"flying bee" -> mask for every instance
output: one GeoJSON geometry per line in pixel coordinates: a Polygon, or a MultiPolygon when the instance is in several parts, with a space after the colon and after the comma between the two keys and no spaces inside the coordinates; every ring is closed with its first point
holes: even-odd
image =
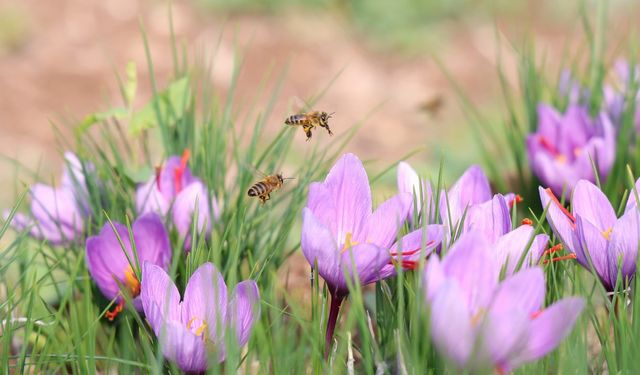
{"type": "Polygon", "coordinates": [[[334,135],[333,134],[329,126],[328,121],[332,116],[336,112],[328,114],[327,112],[315,111],[311,111],[313,112],[301,113],[289,116],[285,121],[285,124],[293,126],[301,126],[307,137],[307,141],[311,140],[312,134],[311,130],[315,127],[318,126],[325,128],[328,132],[329,135],[334,135]]]}
{"type": "Polygon", "coordinates": [[[285,180],[292,179],[294,178],[284,178],[281,173],[274,175],[264,175],[264,178],[260,181],[257,182],[250,187],[247,193],[249,197],[258,197],[263,205],[270,198],[270,194],[275,191],[281,188],[285,180]]]}

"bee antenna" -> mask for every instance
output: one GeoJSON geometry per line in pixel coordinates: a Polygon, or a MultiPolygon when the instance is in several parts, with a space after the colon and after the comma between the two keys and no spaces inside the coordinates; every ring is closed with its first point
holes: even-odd
{"type": "Polygon", "coordinates": [[[328,114],[328,118],[331,118],[334,113],[335,115],[335,112],[331,112],[333,113],[328,114]]]}

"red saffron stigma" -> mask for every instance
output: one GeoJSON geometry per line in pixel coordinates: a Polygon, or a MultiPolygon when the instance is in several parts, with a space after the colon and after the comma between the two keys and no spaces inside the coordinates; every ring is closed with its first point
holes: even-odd
{"type": "Polygon", "coordinates": [[[568,217],[571,222],[571,226],[575,229],[575,222],[576,220],[574,216],[562,205],[558,199],[553,193],[550,188],[545,189],[546,193],[551,198],[552,202],[556,204],[559,209],[568,217]]]}
{"type": "MultiPolygon", "coordinates": [[[[572,254],[574,253],[550,259],[551,262],[555,262],[572,259],[576,259],[577,258],[576,254],[572,254]]],[[[549,259],[547,259],[543,261],[543,264],[547,264],[549,263],[549,259]]]]}
{"type": "MultiPolygon", "coordinates": [[[[399,255],[398,253],[394,251],[390,252],[390,255],[393,256],[401,255],[406,256],[413,255],[417,253],[421,250],[421,247],[416,249],[408,251],[402,251],[399,255]]],[[[425,246],[427,247],[432,245],[436,242],[433,240],[429,241],[428,241],[425,246]]]]}
{"type": "Polygon", "coordinates": [[[530,319],[533,320],[540,316],[542,314],[543,310],[539,310],[534,312],[530,315],[530,319]]]}
{"type": "Polygon", "coordinates": [[[547,249],[543,252],[543,256],[545,255],[552,254],[563,249],[563,245],[560,243],[548,249],[547,249]]]}
{"type": "Polygon", "coordinates": [[[409,260],[403,260],[401,264],[404,269],[413,270],[417,269],[417,268],[419,264],[417,261],[409,260]]]}
{"type": "Polygon", "coordinates": [[[123,311],[124,305],[124,300],[121,300],[115,307],[112,311],[106,311],[105,316],[109,321],[113,321],[118,314],[123,311]]]}
{"type": "Polygon", "coordinates": [[[527,225],[531,226],[533,225],[533,221],[532,220],[528,218],[524,218],[521,222],[522,225],[527,225]]]}
{"type": "Polygon", "coordinates": [[[517,194],[516,194],[514,198],[509,203],[509,207],[512,208],[513,208],[515,204],[519,204],[520,203],[524,200],[521,195],[517,194]]]}
{"type": "Polygon", "coordinates": [[[179,167],[175,168],[174,172],[174,176],[175,188],[177,194],[182,190],[182,178],[187,165],[187,163],[191,155],[190,149],[185,149],[183,153],[181,158],[179,167]]]}
{"type": "Polygon", "coordinates": [[[545,137],[544,136],[540,136],[539,135],[538,140],[541,146],[551,154],[555,156],[561,155],[560,154],[560,153],[556,147],[545,137]]]}

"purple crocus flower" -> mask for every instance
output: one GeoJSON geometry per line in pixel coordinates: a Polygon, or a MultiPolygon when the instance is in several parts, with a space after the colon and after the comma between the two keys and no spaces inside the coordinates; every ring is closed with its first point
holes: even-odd
{"type": "MultiPolygon", "coordinates": [[[[307,206],[303,210],[303,222],[301,244],[304,255],[312,267],[317,263],[318,273],[325,281],[332,295],[331,309],[327,329],[327,351],[330,345],[341,302],[348,293],[347,277],[364,285],[394,274],[393,263],[396,259],[402,260],[404,254],[390,252],[398,231],[406,220],[411,206],[412,196],[407,193],[401,193],[384,202],[372,213],[372,198],[367,174],[360,160],[354,154],[345,154],[332,168],[323,183],[314,183],[310,185],[307,206]]],[[[422,229],[417,229],[418,234],[411,233],[403,238],[402,251],[408,250],[411,256],[417,256],[422,240],[420,236],[422,229]]],[[[441,242],[441,238],[426,238],[427,243],[431,246],[427,253],[441,242]]],[[[433,229],[434,237],[437,230],[433,229]]]]}
{"type": "MultiPolygon", "coordinates": [[[[31,217],[17,212],[13,219],[12,226],[19,231],[29,228],[29,234],[36,239],[49,241],[52,245],[64,245],[73,243],[83,239],[84,225],[84,220],[90,213],[88,192],[86,186],[84,172],[89,172],[94,169],[90,164],[86,163],[83,170],[83,165],[76,155],[70,152],[65,152],[65,165],[60,186],[58,187],[37,183],[30,187],[31,209],[31,217]]],[[[3,217],[8,218],[9,213],[5,212],[3,217]]]]}
{"type": "Polygon", "coordinates": [[[501,267],[505,267],[505,275],[510,275],[514,274],[518,265],[522,259],[521,268],[527,268],[537,265],[542,257],[550,238],[545,234],[535,234],[534,228],[530,225],[524,224],[497,238],[497,240],[492,244],[499,263],[501,267]]]}
{"type": "Polygon", "coordinates": [[[174,362],[184,371],[198,373],[206,371],[208,365],[209,351],[215,352],[219,361],[223,361],[225,357],[224,336],[228,327],[232,328],[241,347],[247,343],[254,323],[260,313],[260,298],[257,284],[250,279],[237,284],[229,303],[227,296],[227,287],[221,273],[210,263],[203,264],[193,273],[187,284],[182,302],[178,290],[164,269],[147,261],[143,266],[141,299],[143,308],[149,324],[158,338],[165,357],[174,362]]]}
{"type": "Polygon", "coordinates": [[[415,170],[406,162],[399,162],[397,169],[397,183],[399,192],[409,194],[413,197],[422,198],[417,200],[412,206],[409,213],[409,221],[415,224],[419,222],[413,216],[413,206],[415,206],[418,215],[420,215],[424,205],[429,213],[426,222],[433,223],[435,219],[435,206],[433,203],[432,187],[430,182],[425,179],[420,179],[415,170]]]}
{"type": "Polygon", "coordinates": [[[586,180],[580,180],[573,191],[571,198],[571,212],[564,208],[550,189],[539,188],[540,197],[543,207],[547,207],[547,219],[554,232],[567,249],[573,253],[579,263],[586,268],[593,271],[599,278],[607,291],[613,291],[619,280],[625,288],[635,273],[638,250],[640,227],[640,215],[634,198],[629,200],[624,213],[621,218],[617,218],[613,207],[607,198],[598,187],[586,180]]]}
{"type": "Polygon", "coordinates": [[[579,179],[595,180],[592,162],[596,165],[600,178],[606,178],[613,164],[615,156],[615,136],[614,129],[608,116],[603,113],[594,119],[590,117],[587,107],[577,105],[570,105],[564,114],[560,114],[553,108],[542,103],[538,108],[538,116],[539,120],[537,132],[527,136],[526,144],[529,162],[534,173],[544,185],[550,187],[556,195],[561,195],[564,190],[571,191],[579,179]]]}
{"type": "Polygon", "coordinates": [[[139,214],[151,212],[164,216],[171,210],[173,221],[180,237],[185,239],[185,249],[190,250],[191,244],[190,231],[194,215],[197,209],[197,219],[196,228],[198,232],[203,232],[207,235],[211,232],[211,221],[219,219],[220,214],[217,202],[213,197],[210,201],[206,186],[201,180],[193,176],[187,165],[190,154],[189,150],[185,150],[182,157],[174,156],[169,157],[164,166],[158,168],[155,176],[146,183],[138,187],[136,194],[136,207],[139,214]]]}
{"type": "Polygon", "coordinates": [[[104,225],[99,235],[88,237],[86,245],[86,259],[89,272],[103,294],[107,299],[116,299],[117,305],[114,311],[108,312],[106,316],[111,320],[123,309],[124,299],[121,294],[120,284],[127,288],[137,310],[142,310],[140,298],[140,283],[133,268],[147,261],[159,266],[164,269],[168,269],[172,255],[168,235],[159,216],[153,213],[149,213],[138,218],[132,225],[133,236],[137,257],[133,253],[128,230],[125,225],[116,222],[112,223],[118,235],[108,223],[104,225]],[[126,256],[117,237],[119,236],[126,250],[126,256]]]}
{"type": "Polygon", "coordinates": [[[584,300],[576,297],[563,299],[544,309],[545,283],[543,270],[537,267],[521,271],[499,282],[500,265],[488,243],[482,234],[472,231],[463,234],[441,262],[436,256],[431,257],[424,272],[424,283],[426,300],[431,310],[431,334],[436,348],[460,368],[475,372],[495,370],[499,373],[507,373],[523,364],[540,358],[555,349],[570,332],[584,305],[584,300]]]}

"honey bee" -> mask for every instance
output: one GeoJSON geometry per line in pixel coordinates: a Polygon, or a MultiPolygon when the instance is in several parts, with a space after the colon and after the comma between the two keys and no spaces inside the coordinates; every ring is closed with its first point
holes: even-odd
{"type": "Polygon", "coordinates": [[[303,113],[292,115],[285,120],[285,124],[293,126],[301,126],[307,137],[307,141],[311,140],[312,134],[311,130],[315,127],[318,126],[325,128],[328,131],[329,135],[333,135],[328,123],[328,120],[332,117],[333,113],[329,114],[327,112],[315,111],[303,113]]]}
{"type": "Polygon", "coordinates": [[[270,194],[275,191],[281,188],[285,180],[292,179],[294,178],[284,178],[282,174],[280,173],[274,175],[265,175],[263,179],[257,182],[250,187],[247,193],[249,197],[258,197],[263,205],[270,198],[270,194]]]}

